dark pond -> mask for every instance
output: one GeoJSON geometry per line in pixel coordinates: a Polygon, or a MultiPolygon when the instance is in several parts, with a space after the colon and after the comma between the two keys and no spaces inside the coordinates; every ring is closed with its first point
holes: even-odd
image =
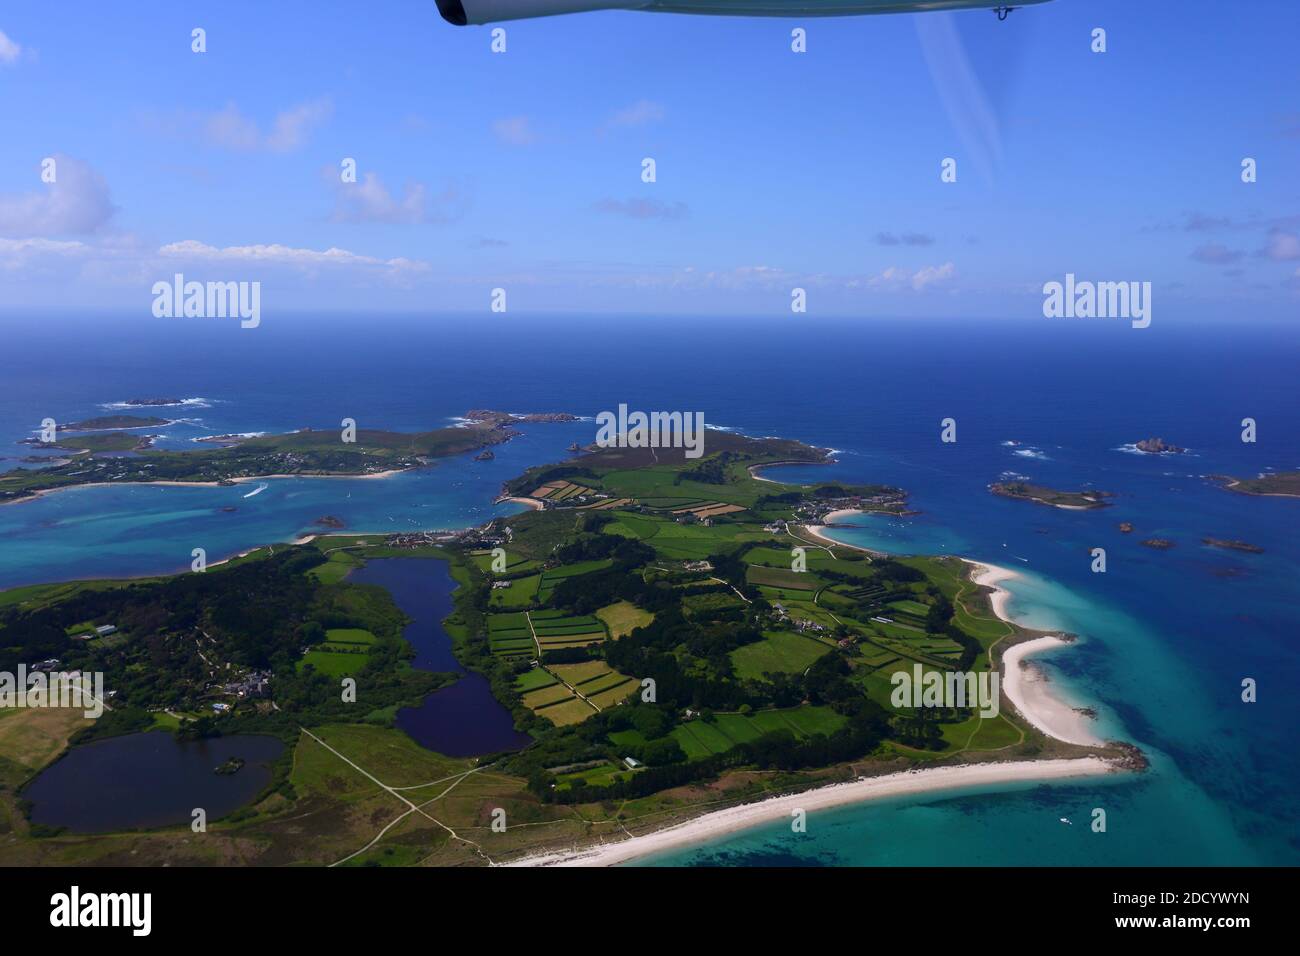
{"type": "Polygon", "coordinates": [[[33,804],[31,820],[38,824],[66,827],[75,832],[90,833],[191,823],[194,808],[205,809],[209,823],[233,811],[256,796],[272,779],[271,765],[280,757],[285,745],[273,736],[246,734],[183,742],[164,732],[146,732],[110,738],[77,747],[38,776],[21,794],[33,804]],[[218,774],[213,771],[232,758],[241,758],[245,765],[233,774],[218,774]]]}
{"type": "Polygon", "coordinates": [[[417,652],[412,665],[421,670],[460,673],[458,682],[427,696],[419,707],[400,709],[396,724],[421,745],[448,756],[464,757],[520,749],[532,742],[529,736],[516,730],[511,715],[492,694],[486,677],[463,668],[452,653],[452,641],[440,622],[453,611],[452,593],[457,586],[446,561],[433,559],[389,558],[371,560],[348,576],[348,582],[380,585],[387,589],[411,621],[402,634],[417,652]]]}

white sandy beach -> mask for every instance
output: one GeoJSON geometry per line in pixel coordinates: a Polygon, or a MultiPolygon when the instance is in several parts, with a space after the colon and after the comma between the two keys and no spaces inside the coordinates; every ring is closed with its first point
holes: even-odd
{"type": "Polygon", "coordinates": [[[611,866],[668,850],[709,841],[734,832],[779,819],[789,819],[796,808],[811,815],[817,811],[870,800],[955,789],[1018,782],[1034,782],[1103,775],[1117,770],[1100,756],[1055,760],[980,763],[923,769],[867,778],[741,805],[709,813],[688,822],[653,833],[603,845],[530,856],[504,865],[511,866],[611,866]]]}
{"type": "Polygon", "coordinates": [[[493,503],[509,502],[518,503],[538,511],[544,510],[545,506],[541,500],[535,498],[523,496],[502,496],[493,503]]]}
{"type": "MultiPolygon", "coordinates": [[[[1015,709],[1034,727],[1048,736],[1070,743],[1086,746],[1103,746],[1105,742],[1095,734],[1092,719],[1055,695],[1045,673],[1026,658],[1052,648],[1068,646],[1067,642],[1056,636],[1044,636],[1012,646],[1001,654],[1002,692],[1015,709]]],[[[963,559],[973,566],[972,582],[994,588],[990,603],[995,614],[1007,623],[1014,623],[1007,610],[1007,602],[1012,595],[998,583],[1019,577],[1016,571],[995,565],[963,559]]]]}

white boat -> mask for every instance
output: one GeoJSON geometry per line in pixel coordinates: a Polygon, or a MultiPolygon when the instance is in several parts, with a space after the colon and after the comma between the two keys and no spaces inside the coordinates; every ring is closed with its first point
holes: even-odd
{"type": "Polygon", "coordinates": [[[1072,825],[1072,823],[1069,819],[1065,817],[1058,818],[1061,823],[1068,825],[1072,825]]]}

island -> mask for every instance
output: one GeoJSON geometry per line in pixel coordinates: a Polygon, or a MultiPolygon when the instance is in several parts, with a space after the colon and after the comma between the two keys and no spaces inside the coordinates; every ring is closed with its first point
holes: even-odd
{"type": "Polygon", "coordinates": [[[493,424],[499,426],[507,426],[531,423],[553,423],[577,421],[578,417],[568,413],[557,413],[553,412],[517,414],[481,409],[472,409],[465,414],[464,418],[469,421],[493,424]]]}
{"type": "Polygon", "coordinates": [[[1130,522],[1125,521],[1118,524],[1118,528],[1120,532],[1125,534],[1132,533],[1134,529],[1134,525],[1130,522]]]}
{"type": "Polygon", "coordinates": [[[1264,553],[1265,549],[1256,545],[1240,540],[1230,540],[1204,537],[1201,542],[1205,545],[1222,549],[1234,550],[1247,553],[1258,554],[1264,553]]]}
{"type": "Polygon", "coordinates": [[[152,439],[128,433],[61,438],[53,445],[78,452],[68,463],[41,469],[17,469],[0,473],[0,503],[29,499],[37,495],[76,485],[169,482],[197,484],[224,484],[276,476],[378,476],[421,467],[438,458],[479,451],[515,438],[519,432],[495,422],[482,422],[412,434],[372,429],[357,429],[355,442],[343,443],[340,431],[305,428],[283,435],[215,435],[214,447],[180,451],[152,449],[152,439]],[[136,451],[132,457],[98,458],[96,452],[136,451]]]}
{"type": "Polygon", "coordinates": [[[1088,510],[1107,507],[1111,504],[1103,499],[1114,497],[1113,493],[1102,491],[1060,491],[1019,481],[994,483],[989,486],[990,492],[996,495],[1021,500],[1025,500],[1068,510],[1088,510]]]}
{"type": "MultiPolygon", "coordinates": [[[[258,548],[199,572],[127,581],[69,582],[23,588],[0,601],[0,671],[34,663],[103,674],[112,705],[97,722],[24,709],[6,718],[13,733],[35,718],[50,746],[26,767],[1,771],[6,863],[107,863],[126,858],[185,866],[238,857],[244,864],[471,865],[555,860],[599,850],[605,863],[649,852],[679,823],[713,835],[720,809],[756,821],[803,807],[902,794],[939,786],[1056,779],[1143,769],[1142,753],[1089,735],[1087,716],[1062,707],[1077,736],[1049,736],[1019,689],[1030,678],[1022,654],[1059,637],[1023,629],[1002,616],[993,571],[952,556],[891,557],[827,541],[808,533],[830,508],[854,504],[903,510],[907,491],[883,484],[783,484],[777,462],[826,463],[830,452],[797,441],[710,432],[705,456],[689,460],[682,449],[597,448],[571,460],[537,465],[504,483],[503,494],[528,497],[541,506],[464,530],[316,535],[300,544],[258,548]],[[285,748],[265,789],[194,842],[185,826],[114,833],[58,834],[30,823],[22,788],[66,752],[118,736],[161,730],[185,739],[242,734],[274,736],[285,748]],[[456,681],[466,682],[460,720],[479,727],[504,715],[514,727],[507,740],[457,757],[423,745],[398,726],[401,713],[456,681]],[[443,620],[419,620],[408,591],[351,581],[354,571],[424,561],[419,581],[454,580],[443,620]],[[925,683],[986,680],[1000,671],[1008,703],[990,720],[976,700],[897,702],[897,674],[925,683]],[[411,642],[442,634],[461,674],[426,670],[411,642]],[[355,680],[358,704],[339,699],[340,679],[355,680]],[[393,827],[412,808],[402,794],[420,794],[419,813],[393,827]],[[494,807],[511,823],[502,833],[491,826],[494,807]],[[110,636],[78,641],[88,627],[110,636]]],[[[343,464],[323,433],[306,432],[183,458],[196,477],[228,472],[243,455],[293,455],[299,467],[343,464]]],[[[419,436],[358,432],[363,465],[388,465],[503,434],[486,424],[419,436]]]]}
{"type": "Polygon", "coordinates": [[[1145,546],[1157,550],[1169,550],[1175,546],[1175,542],[1169,539],[1159,538],[1150,538],[1139,542],[1145,546]]]}
{"type": "Polygon", "coordinates": [[[1255,478],[1240,478],[1222,475],[1213,475],[1207,476],[1227,489],[1242,494],[1265,496],[1300,497],[1300,471],[1262,473],[1255,478]]]}
{"type": "Polygon", "coordinates": [[[134,429],[146,427],[158,427],[172,424],[172,420],[151,416],[113,415],[93,418],[75,422],[57,425],[57,431],[93,431],[134,429]]]}
{"type": "Polygon", "coordinates": [[[1168,455],[1185,453],[1187,449],[1170,443],[1166,443],[1161,437],[1145,438],[1135,443],[1133,447],[1139,451],[1147,454],[1168,455]]]}

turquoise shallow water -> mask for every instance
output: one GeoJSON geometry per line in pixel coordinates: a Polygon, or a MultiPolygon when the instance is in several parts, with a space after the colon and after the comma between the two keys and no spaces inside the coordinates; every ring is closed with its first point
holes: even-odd
{"type": "MultiPolygon", "coordinates": [[[[1076,643],[1035,656],[1036,663],[1048,672],[1055,693],[1067,702],[1099,711],[1095,727],[1101,737],[1139,743],[1152,764],[1146,772],[1040,784],[1026,783],[870,802],[809,814],[806,833],[793,833],[787,820],[766,824],[696,847],[671,851],[631,863],[640,866],[811,865],[1205,865],[1255,865],[1267,859],[1239,835],[1229,814],[1183,772],[1171,757],[1128,729],[1120,712],[1107,701],[1141,702],[1127,712],[1140,715],[1143,728],[1203,741],[1216,733],[1216,714],[1186,705],[1206,693],[1194,672],[1132,617],[1033,572],[1015,559],[986,557],[1019,575],[999,583],[1011,594],[1007,614],[1026,627],[1076,634],[1076,643]],[[1107,832],[1095,834],[1088,824],[1096,807],[1106,811],[1107,832]]],[[[830,531],[835,540],[897,553],[961,553],[969,543],[927,522],[864,516],[847,520],[865,526],[830,531]]]]}

